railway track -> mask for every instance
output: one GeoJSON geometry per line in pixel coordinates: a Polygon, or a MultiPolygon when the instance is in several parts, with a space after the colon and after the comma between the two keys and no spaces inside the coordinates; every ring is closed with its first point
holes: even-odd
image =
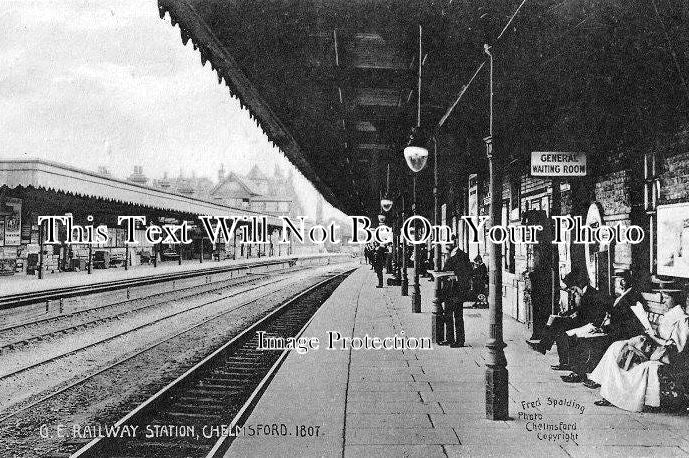
{"type": "MultiPolygon", "coordinates": [[[[247,276],[220,280],[205,284],[186,287],[172,291],[164,291],[144,297],[102,305],[59,315],[10,326],[0,329],[0,354],[35,343],[39,342],[104,323],[166,304],[173,300],[183,299],[203,294],[219,293],[223,290],[238,287],[254,281],[275,277],[273,275],[258,277],[252,274],[247,276]]],[[[285,269],[269,272],[276,275],[283,273],[285,269]]],[[[249,290],[245,290],[224,297],[230,297],[249,290]]]]}
{"type": "MultiPolygon", "coordinates": [[[[275,284],[275,282],[263,282],[258,285],[246,288],[231,294],[203,301],[200,303],[159,317],[153,320],[144,322],[136,326],[110,336],[95,341],[82,346],[59,353],[51,357],[34,362],[36,363],[27,364],[8,373],[0,375],[0,382],[26,372],[63,359],[106,343],[129,335],[138,332],[169,319],[183,315],[189,314],[203,308],[226,300],[230,298],[256,290],[261,288],[265,288],[275,284]]],[[[255,301],[255,299],[249,299],[218,314],[214,314],[209,318],[202,321],[201,324],[218,317],[235,311],[240,309],[255,301]]],[[[288,279],[278,281],[281,283],[288,282],[288,279]]],[[[189,329],[192,329],[197,326],[193,326],[189,329]]]]}
{"type": "Polygon", "coordinates": [[[74,442],[66,444],[55,456],[92,457],[190,457],[221,453],[231,444],[232,436],[217,433],[222,425],[241,426],[286,356],[287,352],[257,350],[258,341],[257,332],[262,330],[267,336],[292,337],[299,336],[319,307],[351,270],[328,277],[291,298],[233,338],[167,385],[160,389],[132,410],[123,415],[112,427],[117,428],[136,426],[141,433],[132,438],[112,438],[100,437],[85,444],[74,442]],[[169,437],[165,434],[154,437],[146,437],[145,430],[149,425],[165,425],[169,430],[180,428],[194,435],[187,437],[169,437]]]}
{"type": "MultiPolygon", "coordinates": [[[[224,309],[222,313],[215,313],[201,321],[197,320],[192,324],[183,328],[176,329],[172,335],[168,333],[161,339],[148,342],[128,352],[123,352],[119,357],[113,358],[104,366],[98,365],[91,368],[86,367],[81,374],[76,374],[70,379],[65,378],[63,382],[55,382],[54,386],[47,386],[34,394],[26,397],[26,400],[15,403],[15,407],[5,409],[0,415],[0,424],[10,421],[24,422],[26,418],[30,418],[47,414],[44,421],[54,417],[53,412],[61,412],[64,407],[59,400],[82,391],[84,386],[91,380],[107,378],[109,373],[126,371],[126,367],[138,364],[137,361],[149,359],[150,354],[170,346],[172,342],[177,342],[181,340],[183,345],[187,338],[197,335],[202,335],[215,327],[214,323],[230,320],[234,322],[238,318],[230,318],[237,315],[237,311],[253,304],[257,305],[261,310],[264,298],[283,291],[289,291],[305,280],[310,283],[315,279],[322,278],[322,274],[318,274],[314,277],[308,277],[278,288],[272,287],[258,298],[249,299],[240,304],[229,309],[224,309]],[[49,409],[46,413],[45,408],[49,409]]],[[[55,362],[64,367],[73,352],[55,362]]],[[[42,371],[46,373],[55,372],[55,367],[44,364],[45,368],[53,367],[48,371],[42,371]]],[[[255,314],[254,307],[250,307],[248,315],[255,314]]],[[[178,343],[171,346],[175,349],[180,348],[178,343]]],[[[149,370],[146,366],[138,370],[149,370]]],[[[13,379],[9,378],[6,383],[11,383],[13,379]]],[[[72,408],[68,408],[68,412],[73,412],[72,408]]],[[[299,290],[295,291],[287,294],[294,294],[299,290]]],[[[19,430],[17,434],[24,435],[19,430]]],[[[34,372],[23,371],[29,374],[34,372]]],[[[112,416],[108,413],[108,419],[112,416]]],[[[23,383],[32,383],[27,381],[23,383]]]]}

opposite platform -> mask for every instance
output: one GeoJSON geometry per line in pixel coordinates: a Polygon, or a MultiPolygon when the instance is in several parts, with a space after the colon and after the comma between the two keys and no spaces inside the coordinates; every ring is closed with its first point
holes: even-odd
{"type": "Polygon", "coordinates": [[[296,258],[313,258],[338,256],[337,253],[327,254],[312,255],[276,256],[253,258],[228,259],[219,261],[209,260],[202,262],[198,260],[184,260],[181,265],[176,262],[161,262],[156,268],[152,265],[143,265],[133,266],[126,270],[122,267],[103,269],[93,269],[93,273],[89,275],[86,271],[72,272],[61,272],[47,275],[41,279],[34,275],[16,275],[0,277],[0,296],[31,292],[45,291],[56,288],[91,285],[107,282],[128,279],[147,278],[153,275],[160,275],[184,272],[201,271],[205,269],[221,267],[243,266],[258,262],[286,260],[296,258]]]}
{"type": "Polygon", "coordinates": [[[346,279],[321,308],[303,335],[320,339],[320,348],[301,355],[292,351],[245,424],[250,425],[285,424],[290,436],[238,436],[227,453],[227,457],[260,456],[417,456],[430,457],[461,456],[689,456],[689,417],[664,414],[632,413],[612,407],[594,406],[598,393],[579,384],[566,384],[558,377],[564,373],[550,370],[549,365],[557,362],[554,352],[545,357],[530,350],[525,343],[527,327],[507,317],[503,320],[510,381],[510,421],[490,421],[485,419],[485,385],[484,344],[487,338],[487,310],[465,309],[467,347],[456,349],[436,345],[430,350],[328,350],[328,333],[333,332],[350,337],[378,336],[430,337],[432,283],[422,278],[422,314],[411,314],[411,298],[400,296],[399,287],[375,288],[375,274],[364,265],[346,279]],[[293,433],[301,426],[318,428],[318,436],[297,437],[293,433]]]}

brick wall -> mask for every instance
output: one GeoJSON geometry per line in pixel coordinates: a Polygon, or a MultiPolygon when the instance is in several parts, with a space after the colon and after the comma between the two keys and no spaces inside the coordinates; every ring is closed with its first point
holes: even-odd
{"type": "Polygon", "coordinates": [[[603,207],[606,222],[612,220],[616,217],[624,215],[628,216],[631,211],[630,192],[629,193],[630,179],[630,171],[625,170],[616,172],[598,178],[595,185],[595,198],[603,207]]]}
{"type": "Polygon", "coordinates": [[[660,179],[661,183],[660,204],[667,204],[685,202],[689,200],[689,152],[679,154],[666,158],[660,162],[660,179]]]}
{"type": "MultiPolygon", "coordinates": [[[[631,172],[628,170],[623,170],[599,177],[596,181],[594,194],[596,201],[600,203],[603,208],[603,215],[604,223],[609,226],[613,226],[619,224],[627,226],[631,224],[631,209],[630,186],[632,186],[631,172]]],[[[632,249],[631,245],[625,244],[619,244],[614,249],[615,253],[614,262],[628,266],[632,265],[632,249]]]]}

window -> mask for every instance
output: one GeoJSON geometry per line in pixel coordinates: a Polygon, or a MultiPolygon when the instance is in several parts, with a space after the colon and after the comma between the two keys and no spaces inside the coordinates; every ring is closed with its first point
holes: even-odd
{"type": "Polygon", "coordinates": [[[543,196],[541,199],[541,210],[543,210],[546,212],[546,216],[550,216],[550,200],[549,196],[543,196]]]}

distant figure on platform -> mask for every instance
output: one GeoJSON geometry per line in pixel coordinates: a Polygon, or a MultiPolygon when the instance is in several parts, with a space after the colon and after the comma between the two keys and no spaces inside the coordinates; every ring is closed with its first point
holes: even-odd
{"type": "MultiPolygon", "coordinates": [[[[438,271],[442,270],[442,266],[443,264],[442,260],[443,256],[442,249],[443,249],[441,245],[435,245],[431,247],[428,253],[427,266],[429,271],[438,271]],[[435,265],[436,250],[441,250],[441,254],[440,256],[441,260],[438,266],[435,265]]],[[[429,281],[433,282],[434,280],[433,276],[428,273],[429,281]]]]}
{"type": "Polygon", "coordinates": [[[371,265],[371,270],[373,270],[374,269],[373,264],[374,264],[373,260],[374,252],[374,248],[373,244],[369,243],[370,244],[366,244],[364,251],[367,263],[371,265]]]}
{"type": "Polygon", "coordinates": [[[486,289],[488,281],[488,272],[487,267],[483,261],[481,256],[477,255],[474,259],[474,263],[472,275],[472,294],[476,297],[477,303],[481,303],[486,302],[486,289]]]}
{"type": "Polygon", "coordinates": [[[435,259],[434,258],[435,254],[435,250],[439,248],[438,247],[437,245],[432,247],[428,250],[426,262],[428,277],[429,277],[429,281],[434,281],[432,277],[428,271],[434,271],[436,270],[436,266],[434,264],[435,259]]]}
{"type": "Polygon", "coordinates": [[[419,277],[426,277],[426,269],[427,251],[424,245],[419,245],[417,249],[417,253],[415,253],[412,245],[411,266],[417,265],[418,269],[418,273],[419,277]],[[416,257],[415,257],[418,252],[418,266],[416,263],[416,257]]]}
{"type": "Polygon", "coordinates": [[[387,249],[383,246],[374,241],[373,250],[373,267],[376,273],[378,279],[378,283],[377,288],[383,288],[383,270],[385,266],[387,255],[387,249]]]}
{"type": "Polygon", "coordinates": [[[445,333],[445,340],[439,343],[441,345],[448,345],[454,348],[464,346],[465,340],[463,313],[463,304],[469,295],[472,270],[471,263],[468,254],[461,250],[458,244],[458,240],[454,238],[455,246],[449,255],[443,266],[443,271],[454,271],[456,280],[448,283],[443,294],[443,314],[445,333]]]}
{"type": "MultiPolygon", "coordinates": [[[[563,280],[566,290],[573,294],[578,301],[578,305],[574,309],[563,312],[558,316],[552,316],[542,333],[541,340],[537,343],[526,341],[530,346],[537,351],[544,354],[551,349],[554,342],[568,331],[586,326],[590,328],[600,328],[609,309],[609,305],[603,295],[590,284],[586,275],[576,271],[572,271],[565,276],[563,280]]],[[[561,363],[566,363],[566,353],[561,353],[561,363]]]]}

